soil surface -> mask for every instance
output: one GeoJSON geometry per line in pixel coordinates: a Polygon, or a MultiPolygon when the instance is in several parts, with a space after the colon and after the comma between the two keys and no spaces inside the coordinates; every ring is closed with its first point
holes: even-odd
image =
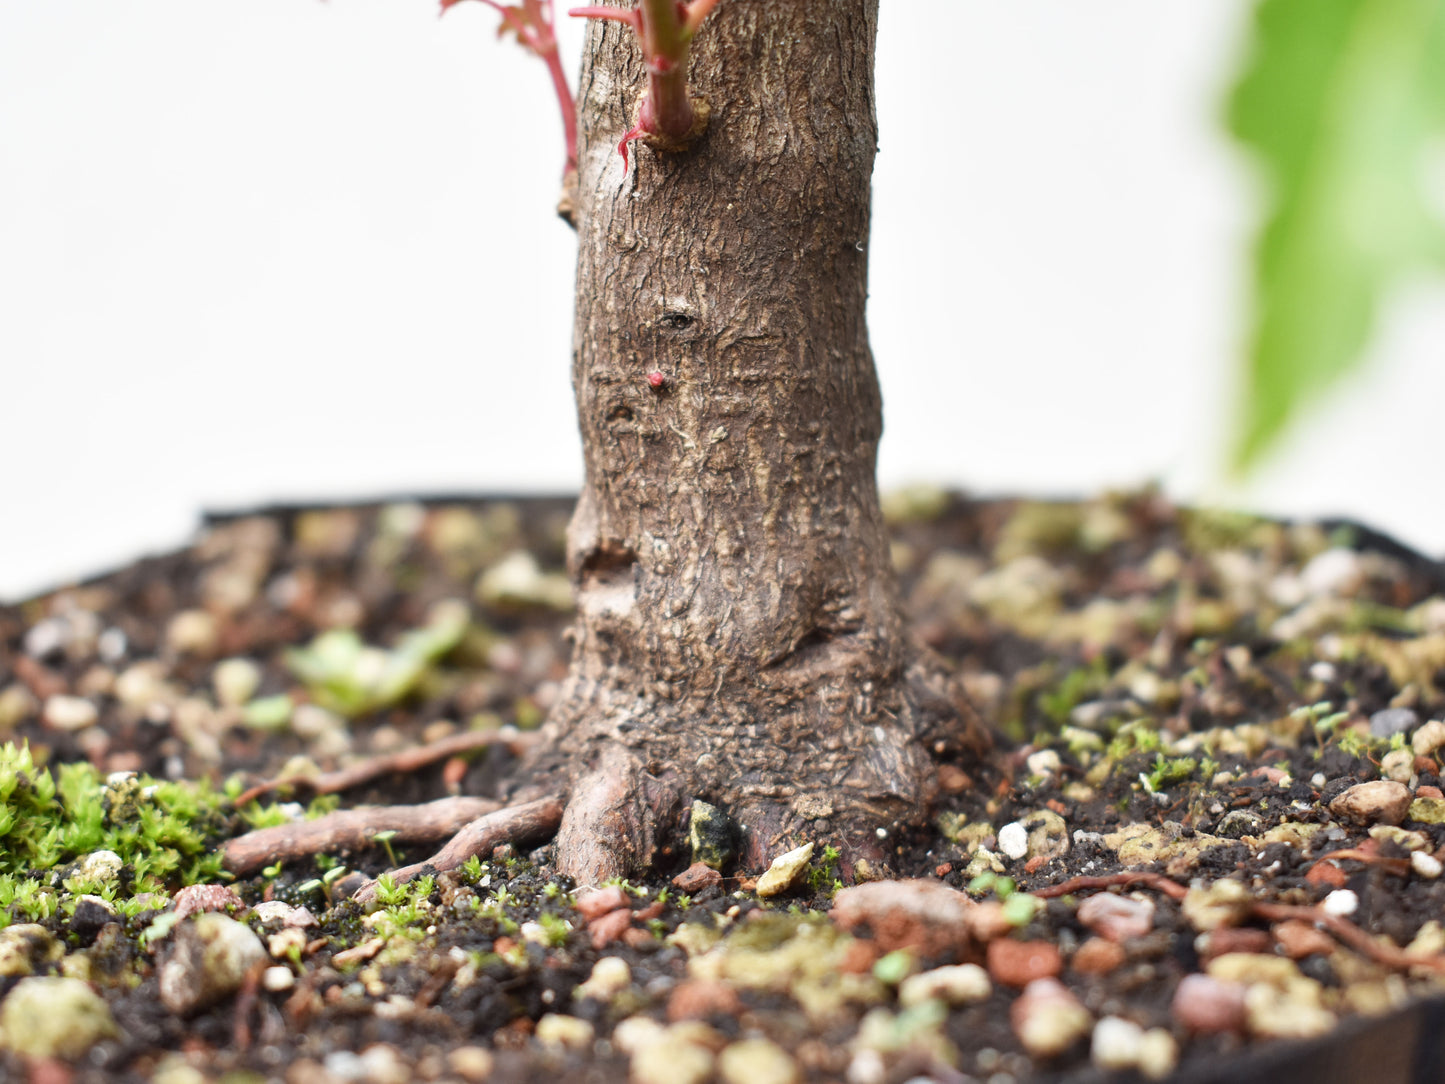
{"type": "Polygon", "coordinates": [[[519,837],[451,872],[378,889],[367,906],[348,896],[365,880],[432,854],[442,840],[408,844],[407,826],[373,839],[381,811],[348,836],[340,811],[503,793],[566,668],[569,595],[560,567],[569,500],[447,501],[273,511],[212,519],[191,547],[0,612],[0,865],[0,1078],[41,1081],[637,1081],[643,1084],[1095,1080],[1119,1073],[1154,1079],[1438,1079],[1436,994],[1445,974],[1445,793],[1445,569],[1355,525],[1292,524],[1177,508],[1152,491],[1074,503],[979,501],[918,489],[885,501],[914,630],[961,671],[973,701],[1002,737],[992,762],[939,765],[940,798],[873,883],[841,886],[826,838],[770,879],[696,865],[687,840],[676,840],[672,864],[640,882],[581,887],[553,875],[549,847],[519,837]],[[302,840],[302,856],[268,848],[241,873],[237,838],[269,825],[302,840]]]}

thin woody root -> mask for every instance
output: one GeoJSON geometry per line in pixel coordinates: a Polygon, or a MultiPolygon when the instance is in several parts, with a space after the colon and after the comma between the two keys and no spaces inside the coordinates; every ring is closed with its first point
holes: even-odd
{"type": "MultiPolygon", "coordinates": [[[[399,868],[389,874],[396,883],[404,883],[418,877],[456,869],[472,857],[489,855],[494,848],[503,844],[526,846],[543,842],[555,835],[562,818],[563,804],[559,796],[549,796],[528,803],[502,808],[473,820],[454,834],[446,845],[428,860],[399,868]]],[[[376,896],[376,880],[363,885],[354,898],[364,904],[376,896]]]]}
{"type": "Polygon", "coordinates": [[[502,807],[496,800],[472,797],[452,797],[417,805],[351,809],[334,812],[313,820],[258,829],[228,841],[223,850],[223,867],[239,876],[246,876],[272,863],[341,852],[362,850],[372,846],[378,833],[396,833],[388,838],[402,844],[430,844],[442,840],[502,807]]]}
{"type": "Polygon", "coordinates": [[[521,755],[537,743],[537,735],[508,726],[492,731],[469,731],[452,735],[427,745],[381,755],[345,769],[313,776],[303,775],[285,776],[254,785],[236,798],[234,803],[238,808],[284,788],[305,789],[316,795],[339,793],[365,784],[385,775],[410,773],[426,768],[439,761],[499,745],[505,746],[514,755],[521,755]]]}

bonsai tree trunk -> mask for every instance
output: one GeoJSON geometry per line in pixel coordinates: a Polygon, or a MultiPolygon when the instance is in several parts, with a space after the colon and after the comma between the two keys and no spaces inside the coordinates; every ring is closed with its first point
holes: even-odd
{"type": "Polygon", "coordinates": [[[708,131],[688,148],[673,152],[639,146],[626,173],[616,142],[632,124],[646,80],[634,33],[614,21],[591,24],[580,88],[580,140],[576,216],[579,250],[573,377],[586,459],[586,482],[569,531],[569,565],[579,605],[571,672],[545,730],[537,768],[569,793],[558,837],[558,864],[580,882],[647,868],[681,838],[687,804],[700,798],[723,810],[741,828],[741,865],[754,870],[802,839],[840,842],[851,860],[886,861],[889,831],[923,816],[933,787],[933,758],[985,744],[941,668],[906,637],[874,478],[882,408],[864,323],[870,178],[876,143],[872,77],[877,0],[730,0],[708,20],[693,46],[690,91],[711,106],[708,131]]]}

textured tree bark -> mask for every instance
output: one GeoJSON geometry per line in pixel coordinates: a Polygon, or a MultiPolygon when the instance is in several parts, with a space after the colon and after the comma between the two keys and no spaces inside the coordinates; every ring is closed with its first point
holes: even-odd
{"type": "Polygon", "coordinates": [[[755,870],[798,839],[833,839],[874,862],[885,856],[879,833],[922,818],[932,791],[933,759],[985,743],[939,665],[910,643],[904,630],[874,476],[882,408],[864,323],[870,183],[876,140],[872,79],[877,0],[726,0],[705,23],[692,49],[691,92],[711,105],[710,128],[689,150],[674,154],[640,146],[626,176],[615,147],[647,82],[631,31],[612,22],[592,24],[580,87],[581,136],[577,216],[579,254],[573,376],[586,459],[585,488],[569,531],[569,563],[579,606],[572,670],[545,730],[539,771],[563,778],[570,795],[557,841],[561,868],[584,882],[651,865],[677,836],[688,801],[699,797],[725,810],[742,825],[742,865],[755,870]]]}

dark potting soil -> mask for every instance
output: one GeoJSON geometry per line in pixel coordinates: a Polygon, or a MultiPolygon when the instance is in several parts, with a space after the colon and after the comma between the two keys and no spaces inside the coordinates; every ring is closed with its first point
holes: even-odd
{"type": "Polygon", "coordinates": [[[131,849],[112,878],[77,872],[87,855],[0,835],[0,911],[12,925],[0,951],[0,1077],[21,1080],[474,1080],[720,1081],[1095,1080],[1120,1072],[1190,1080],[1440,1079],[1440,975],[1445,972],[1445,796],[1441,792],[1445,664],[1445,575],[1439,565],[1356,525],[1296,524],[1178,508],[1152,491],[1074,502],[980,501],[918,489],[887,500],[899,573],[916,634],[957,666],[972,699],[1001,736],[991,762],[939,765],[940,800],[913,834],[895,840],[891,877],[924,880],[967,896],[967,922],[942,935],[910,939],[895,919],[929,899],[912,883],[845,930],[831,910],[846,897],[823,839],[789,891],[763,899],[737,871],[688,894],[671,883],[691,857],[680,840],[670,866],[624,886],[623,918],[578,910],[580,889],[550,871],[550,849],[505,849],[366,910],[344,896],[350,873],[373,877],[436,848],[392,844],[280,862],[234,881],[231,914],[259,935],[268,958],[210,1004],[178,1009],[161,995],[161,974],[181,949],[166,916],[184,879],[226,880],[205,858],[251,827],[330,810],[499,793],[516,771],[507,742],[318,797],[308,778],[469,731],[535,730],[565,675],[568,590],[561,569],[567,499],[447,500],[214,516],[192,546],[0,611],[0,733],[45,769],[91,765],[47,805],[9,796],[10,808],[61,822],[114,772],[200,783],[194,852],[156,866],[149,841],[146,805],[94,814],[131,849]],[[16,991],[34,976],[78,977],[99,993],[113,1025],[50,1057],[23,1038],[16,991]],[[1098,892],[1112,892],[1137,925],[1115,928],[1079,907],[1098,892]],[[289,775],[302,780],[237,808],[232,800],[255,783],[289,775]],[[266,902],[304,909],[315,922],[276,942],[287,918],[266,902]]]}

